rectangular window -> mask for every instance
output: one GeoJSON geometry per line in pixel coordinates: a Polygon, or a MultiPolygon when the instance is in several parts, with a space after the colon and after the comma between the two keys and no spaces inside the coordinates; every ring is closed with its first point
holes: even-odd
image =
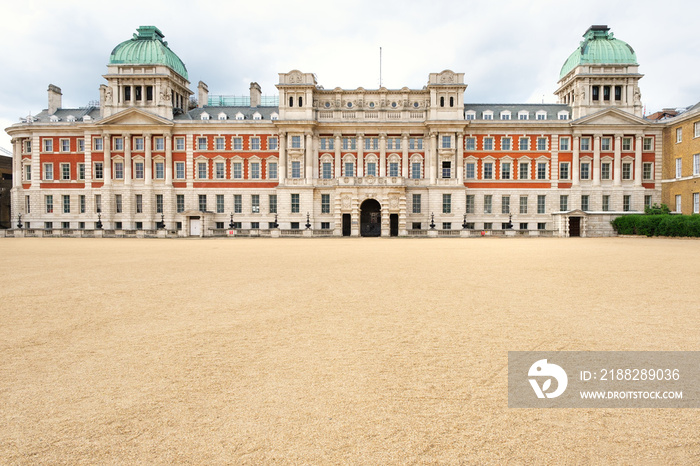
{"type": "Polygon", "coordinates": [[[332,163],[330,162],[323,162],[322,167],[322,178],[325,179],[330,179],[333,177],[332,172],[332,163]]]}
{"type": "Polygon", "coordinates": [[[447,135],[443,135],[441,139],[442,143],[442,148],[447,148],[447,149],[451,148],[451,136],[447,135]]]}
{"type": "Polygon", "coordinates": [[[603,162],[601,165],[601,179],[604,180],[609,180],[611,177],[611,163],[609,162],[603,162]]]}
{"type": "Polygon", "coordinates": [[[651,162],[647,162],[643,164],[643,179],[648,180],[652,179],[652,171],[653,165],[651,162]]]}
{"type": "Polygon", "coordinates": [[[611,138],[609,137],[605,137],[601,138],[601,150],[604,151],[610,151],[611,149],[611,138]]]}
{"type": "Polygon", "coordinates": [[[250,139],[251,150],[260,150],[260,138],[258,137],[254,137],[250,139]]]}
{"type": "Polygon", "coordinates": [[[442,213],[447,214],[451,213],[451,194],[443,194],[442,197],[442,213]]]}
{"type": "Polygon", "coordinates": [[[483,143],[483,150],[485,150],[489,151],[493,150],[493,138],[487,137],[489,138],[484,138],[483,143]]]}
{"type": "Polygon", "coordinates": [[[506,150],[511,150],[511,138],[507,137],[503,137],[502,139],[501,137],[501,150],[508,151],[506,150]]]}
{"type": "Polygon", "coordinates": [[[476,138],[474,137],[467,137],[465,141],[465,149],[468,150],[476,150],[476,138]]]}
{"type": "Polygon", "coordinates": [[[225,139],[222,137],[216,137],[215,140],[215,144],[216,150],[221,151],[225,150],[225,139]]]}
{"type": "Polygon", "coordinates": [[[471,214],[475,213],[475,195],[466,195],[466,209],[465,211],[467,214],[471,214]]]}
{"type": "Polygon", "coordinates": [[[590,138],[588,137],[582,137],[580,140],[580,150],[583,151],[590,151],[590,138]]]}
{"type": "Polygon", "coordinates": [[[61,180],[71,180],[70,164],[66,163],[62,163],[61,166],[61,180]]]}
{"type": "Polygon", "coordinates": [[[207,162],[201,162],[197,163],[197,175],[198,179],[206,179],[207,177],[207,166],[207,162]]]}
{"type": "Polygon", "coordinates": [[[540,151],[545,151],[547,146],[547,138],[542,137],[538,137],[540,138],[537,138],[537,150],[540,151]]]}
{"type": "Polygon", "coordinates": [[[78,180],[85,180],[85,164],[83,163],[79,163],[77,164],[78,172],[78,180]]]}
{"type": "Polygon", "coordinates": [[[473,162],[468,162],[466,163],[465,178],[468,179],[474,179],[475,177],[475,165],[477,165],[473,162]]]}
{"type": "Polygon", "coordinates": [[[142,162],[135,162],[134,167],[135,165],[135,171],[134,178],[137,179],[143,179],[144,177],[144,163],[142,162]]]}
{"type": "Polygon", "coordinates": [[[136,213],[143,213],[143,199],[141,194],[137,194],[135,195],[136,213]]]}
{"type": "Polygon", "coordinates": [[[258,194],[254,194],[252,195],[251,196],[251,212],[254,213],[260,213],[260,197],[258,194]]]}
{"type": "Polygon", "coordinates": [[[300,211],[300,195],[298,194],[291,194],[291,212],[294,213],[299,213],[300,211]]]}
{"type": "Polygon", "coordinates": [[[301,148],[301,136],[297,135],[295,136],[291,136],[291,148],[295,148],[297,149],[301,148]]]}
{"type": "Polygon", "coordinates": [[[693,213],[696,214],[700,213],[700,193],[693,193],[693,213]]]}
{"type": "Polygon", "coordinates": [[[293,161],[291,165],[292,170],[291,177],[294,178],[301,178],[301,162],[299,161],[293,161]]]}
{"type": "Polygon", "coordinates": [[[216,212],[219,213],[224,213],[224,195],[220,194],[216,194],[216,212]]]}
{"type": "Polygon", "coordinates": [[[94,178],[97,179],[102,179],[103,177],[103,163],[101,162],[95,162],[94,165],[94,178]]]}
{"type": "Polygon", "coordinates": [[[233,178],[236,179],[241,179],[243,178],[242,169],[242,163],[240,162],[234,162],[233,165],[233,178]]]}
{"type": "Polygon", "coordinates": [[[624,137],[623,139],[622,137],[622,151],[631,151],[632,149],[632,138],[628,137],[624,137]]]}
{"type": "Polygon", "coordinates": [[[510,212],[510,196],[506,195],[503,195],[501,201],[501,213],[504,214],[509,214],[510,212]]]}
{"type": "Polygon", "coordinates": [[[678,213],[682,212],[682,208],[681,210],[682,204],[682,200],[681,195],[676,195],[675,198],[675,212],[679,212],[678,213]]]}
{"type": "Polygon", "coordinates": [[[176,207],[177,213],[181,213],[184,212],[185,208],[185,198],[184,194],[177,194],[176,197],[176,207]]]}
{"type": "Polygon", "coordinates": [[[162,137],[156,137],[154,140],[155,143],[154,148],[157,151],[163,151],[164,149],[164,138],[162,137]]]}
{"type": "Polygon", "coordinates": [[[85,140],[81,138],[82,139],[77,139],[77,151],[80,152],[84,152],[85,148],[85,140]]]}
{"type": "Polygon", "coordinates": [[[330,230],[330,222],[321,222],[321,230],[330,230]]]}
{"type": "Polygon", "coordinates": [[[627,212],[631,210],[631,195],[623,195],[623,211],[627,212]]]}
{"type": "Polygon", "coordinates": [[[544,222],[540,222],[536,225],[538,225],[538,230],[545,230],[546,228],[546,223],[544,222]]]}
{"type": "Polygon", "coordinates": [[[414,150],[422,150],[423,148],[423,138],[410,138],[409,141],[409,149],[414,150]]]}
{"type": "Polygon", "coordinates": [[[68,195],[64,195],[62,196],[63,208],[63,213],[70,213],[70,196],[68,195]]]}
{"type": "Polygon", "coordinates": [[[123,208],[122,195],[120,194],[116,194],[115,197],[115,212],[117,213],[121,213],[123,212],[123,208]]]}
{"type": "Polygon", "coordinates": [[[451,162],[449,161],[443,161],[442,164],[442,178],[445,179],[449,179],[451,176],[451,162]]]}
{"type": "Polygon", "coordinates": [[[543,180],[547,179],[547,163],[545,162],[538,162],[537,165],[537,179],[539,180],[543,180]]]}
{"type": "Polygon", "coordinates": [[[225,166],[224,162],[216,162],[215,165],[215,175],[216,179],[224,179],[225,177],[225,166]]]}
{"type": "Polygon", "coordinates": [[[23,165],[24,171],[24,180],[27,181],[31,181],[31,165],[27,164],[25,165],[23,165]]]}
{"type": "Polygon", "coordinates": [[[342,149],[345,150],[356,150],[356,138],[352,137],[344,137],[342,143],[342,149]]]}
{"type": "Polygon", "coordinates": [[[700,154],[694,154],[693,157],[693,175],[700,175],[700,154]]]}
{"type": "MultiPolygon", "coordinates": [[[[268,137],[267,141],[268,145],[268,150],[272,151],[278,149],[278,141],[277,137],[268,137]]],[[[332,141],[331,139],[331,143],[332,145],[332,141]]]]}
{"type": "Polygon", "coordinates": [[[207,138],[205,137],[198,137],[197,140],[197,150],[207,150],[207,138]]]}
{"type": "Polygon", "coordinates": [[[250,178],[253,179],[260,179],[260,166],[259,162],[252,162],[250,165],[250,178]]]}
{"type": "Polygon", "coordinates": [[[184,179],[185,177],[185,162],[177,162],[175,163],[176,173],[176,178],[179,179],[184,179]]]}
{"type": "Polygon", "coordinates": [[[511,163],[509,162],[501,162],[501,179],[503,180],[507,180],[511,178],[511,163]]]}
{"type": "Polygon", "coordinates": [[[161,194],[156,194],[156,213],[160,213],[159,214],[164,212],[163,207],[163,195],[161,194]]]}
{"type": "Polygon", "coordinates": [[[234,137],[233,140],[233,149],[237,151],[243,150],[243,139],[240,137],[234,137]]]}
{"type": "Polygon", "coordinates": [[[524,151],[528,150],[529,146],[529,138],[525,137],[521,137],[520,139],[519,137],[519,150],[524,151]]]}
{"type": "Polygon", "coordinates": [[[589,195],[582,195],[581,198],[581,210],[586,211],[590,210],[589,209],[589,195]]]}
{"type": "Polygon", "coordinates": [[[419,162],[413,162],[411,166],[411,178],[414,179],[420,179],[421,177],[421,163],[419,162]]]}
{"type": "Polygon", "coordinates": [[[602,198],[602,210],[605,211],[609,211],[610,209],[610,196],[608,195],[603,195],[602,198]]]}
{"type": "Polygon", "coordinates": [[[570,144],[570,139],[565,137],[563,137],[559,139],[559,147],[560,151],[569,151],[570,144]]]}
{"type": "Polygon", "coordinates": [[[675,161],[675,176],[676,178],[680,178],[682,175],[682,159],[680,158],[676,158],[675,161]]]}
{"type": "Polygon", "coordinates": [[[198,196],[198,203],[199,211],[204,212],[206,212],[207,208],[207,195],[201,194],[199,195],[198,196]]]}
{"type": "Polygon", "coordinates": [[[94,138],[93,139],[93,149],[96,151],[103,151],[103,139],[100,137],[96,137],[94,138]]]}
{"type": "Polygon", "coordinates": [[[625,180],[631,180],[632,178],[632,163],[627,162],[629,163],[623,163],[622,166],[622,179],[625,180]]]}
{"type": "Polygon", "coordinates": [[[560,211],[567,211],[568,209],[568,195],[560,195],[560,211]]]}
{"type": "Polygon", "coordinates": [[[682,142],[682,128],[677,128],[676,131],[676,142],[678,143],[682,142]]]}
{"type": "Polygon", "coordinates": [[[537,198],[537,213],[539,214],[543,214],[545,213],[546,205],[546,195],[538,195],[537,198]]]}
{"type": "Polygon", "coordinates": [[[117,179],[123,179],[124,175],[123,162],[115,162],[114,165],[114,178],[117,179]]]}
{"type": "Polygon", "coordinates": [[[277,196],[276,194],[273,194],[269,195],[269,213],[277,213],[277,196]]]}
{"type": "Polygon", "coordinates": [[[526,180],[529,179],[529,171],[530,163],[528,162],[520,162],[519,165],[519,169],[518,178],[522,180],[526,180]]]}
{"type": "Polygon", "coordinates": [[[144,149],[144,139],[141,137],[135,137],[134,140],[134,150],[137,151],[143,151],[144,149]]]}
{"type": "Polygon", "coordinates": [[[184,151],[185,149],[185,139],[181,137],[177,137],[176,139],[175,137],[175,150],[180,151],[184,151]]]}
{"type": "Polygon", "coordinates": [[[113,149],[116,151],[123,151],[124,149],[124,143],[123,138],[119,137],[115,137],[113,140],[113,149]]]}
{"type": "Polygon", "coordinates": [[[376,167],[376,163],[374,162],[368,162],[367,164],[367,168],[366,175],[369,176],[376,176],[377,174],[376,167]]]}
{"type": "Polygon", "coordinates": [[[451,222],[443,222],[442,225],[442,229],[445,230],[450,230],[451,228],[451,222]]]}
{"type": "Polygon", "coordinates": [[[344,165],[344,176],[349,177],[353,177],[354,175],[354,163],[352,162],[346,162],[344,165]]]}
{"type": "Polygon", "coordinates": [[[483,165],[483,179],[493,179],[493,163],[491,162],[485,162],[483,165]]]}
{"type": "Polygon", "coordinates": [[[45,197],[45,201],[46,213],[53,213],[53,195],[46,195],[45,197]]]}
{"type": "Polygon", "coordinates": [[[650,195],[645,195],[644,198],[644,203],[645,207],[647,207],[651,208],[652,204],[652,196],[650,195]]]}
{"type": "Polygon", "coordinates": [[[325,214],[330,213],[330,194],[322,194],[321,197],[321,213],[325,214]]]}
{"type": "Polygon", "coordinates": [[[588,162],[581,162],[580,169],[580,179],[582,180],[586,180],[590,179],[590,163],[588,162]]]}
{"type": "Polygon", "coordinates": [[[277,162],[268,162],[267,167],[267,175],[268,179],[277,179],[278,177],[278,166],[277,162]]]}
{"type": "Polygon", "coordinates": [[[700,137],[700,122],[695,122],[694,125],[694,136],[695,138],[700,137]]]}
{"type": "Polygon", "coordinates": [[[164,163],[162,162],[156,162],[155,165],[156,170],[155,177],[157,179],[164,179],[164,163]]]}
{"type": "Polygon", "coordinates": [[[492,212],[492,195],[484,195],[484,213],[487,214],[491,214],[492,212]]]}
{"type": "Polygon", "coordinates": [[[560,163],[560,179],[564,180],[568,180],[569,178],[569,163],[567,162],[564,162],[560,163]]]}
{"type": "Polygon", "coordinates": [[[652,151],[653,139],[654,138],[649,137],[645,137],[643,140],[643,150],[646,151],[652,151]]]}
{"type": "Polygon", "coordinates": [[[97,194],[95,196],[95,212],[97,213],[101,213],[102,209],[101,208],[101,195],[97,194]]]}
{"type": "Polygon", "coordinates": [[[365,138],[364,141],[365,146],[365,150],[378,150],[378,138],[365,138]]]}
{"type": "Polygon", "coordinates": [[[520,200],[519,213],[522,214],[527,214],[528,212],[528,196],[524,195],[520,195],[520,200]]]}
{"type": "Polygon", "coordinates": [[[60,152],[70,152],[70,140],[68,139],[60,139],[60,152]]]}
{"type": "Polygon", "coordinates": [[[44,152],[53,152],[53,139],[43,139],[43,143],[44,147],[43,146],[44,152]]]}
{"type": "Polygon", "coordinates": [[[238,194],[234,194],[236,195],[233,195],[234,205],[234,213],[242,213],[242,195],[238,194]]]}

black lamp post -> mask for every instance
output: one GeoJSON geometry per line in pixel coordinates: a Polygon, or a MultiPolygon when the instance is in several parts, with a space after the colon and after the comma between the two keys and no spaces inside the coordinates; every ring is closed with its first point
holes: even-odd
{"type": "Polygon", "coordinates": [[[231,212],[230,216],[230,220],[229,227],[232,231],[233,230],[235,229],[235,225],[233,221],[233,212],[231,212]]]}
{"type": "Polygon", "coordinates": [[[465,211],[463,219],[464,218],[462,226],[462,227],[465,231],[467,228],[467,221],[466,223],[467,218],[467,214],[465,211]]]}
{"type": "Polygon", "coordinates": [[[435,229],[434,217],[434,213],[431,213],[431,218],[430,229],[435,229]]]}
{"type": "Polygon", "coordinates": [[[513,228],[512,219],[512,215],[509,211],[509,219],[508,226],[507,224],[508,229],[512,229],[513,228]]]}
{"type": "Polygon", "coordinates": [[[21,220],[22,218],[22,216],[20,212],[18,215],[17,229],[22,229],[23,225],[21,220]]]}
{"type": "Polygon", "coordinates": [[[164,216],[163,212],[162,214],[161,212],[161,218],[160,227],[161,229],[165,229],[164,216]]]}
{"type": "Polygon", "coordinates": [[[103,227],[103,225],[101,221],[101,213],[98,213],[98,220],[95,226],[96,226],[97,229],[102,229],[103,227]]]}
{"type": "Polygon", "coordinates": [[[275,215],[274,224],[273,228],[279,228],[279,224],[277,223],[278,217],[276,213],[275,215]]]}
{"type": "Polygon", "coordinates": [[[310,221],[309,212],[307,212],[307,221],[305,225],[306,229],[310,229],[311,227],[310,221]]]}

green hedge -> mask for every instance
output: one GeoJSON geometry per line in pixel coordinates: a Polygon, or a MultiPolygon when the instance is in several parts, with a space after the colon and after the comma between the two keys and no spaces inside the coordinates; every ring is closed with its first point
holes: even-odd
{"type": "Polygon", "coordinates": [[[651,215],[633,214],[618,217],[611,222],[613,227],[618,234],[629,235],[662,236],[685,237],[700,237],[700,215],[672,215],[656,214],[651,215]]]}

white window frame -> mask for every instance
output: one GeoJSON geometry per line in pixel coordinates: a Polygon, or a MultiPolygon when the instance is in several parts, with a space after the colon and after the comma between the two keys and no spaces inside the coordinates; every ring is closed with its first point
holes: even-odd
{"type": "Polygon", "coordinates": [[[612,143],[612,138],[610,137],[602,137],[601,140],[601,151],[605,151],[608,152],[613,150],[612,143]]]}
{"type": "Polygon", "coordinates": [[[43,163],[42,171],[43,179],[46,181],[54,181],[53,163],[43,163]]]}
{"type": "Polygon", "coordinates": [[[693,157],[693,175],[700,175],[700,154],[694,154],[693,157]]]}
{"type": "Polygon", "coordinates": [[[653,151],[653,137],[644,137],[643,140],[643,150],[648,152],[649,151],[653,151]]]}
{"type": "Polygon", "coordinates": [[[682,176],[682,157],[681,159],[680,157],[675,159],[675,177],[677,178],[681,178],[682,176]]]}
{"type": "Polygon", "coordinates": [[[59,138],[59,152],[64,153],[72,152],[70,150],[70,139],[65,138],[61,138],[60,140],[59,138]]]}
{"type": "Polygon", "coordinates": [[[63,181],[70,181],[71,179],[71,170],[70,163],[60,163],[60,171],[61,169],[60,180],[63,181]],[[67,169],[67,177],[66,174],[66,167],[67,169]]]}
{"type": "Polygon", "coordinates": [[[653,179],[654,175],[653,162],[644,162],[643,165],[643,179],[645,180],[649,180],[653,179]],[[648,172],[646,169],[646,167],[650,167],[649,168],[648,172]],[[649,176],[646,176],[647,174],[648,173],[649,176]]]}
{"type": "Polygon", "coordinates": [[[42,146],[43,152],[53,152],[53,138],[44,138],[42,141],[42,146]]]}
{"type": "Polygon", "coordinates": [[[579,143],[579,147],[580,151],[590,151],[591,149],[591,138],[589,137],[581,137],[579,143]]]}
{"type": "Polygon", "coordinates": [[[179,180],[180,179],[185,179],[186,177],[186,166],[185,162],[180,161],[176,161],[175,164],[175,178],[179,180]],[[181,171],[180,169],[181,166],[181,171]]]}
{"type": "Polygon", "coordinates": [[[220,151],[224,151],[225,149],[225,138],[220,136],[215,138],[215,150],[220,151]]]}
{"type": "Polygon", "coordinates": [[[561,151],[565,151],[567,152],[571,150],[570,138],[568,137],[560,137],[559,140],[559,150],[561,151]]]}
{"type": "Polygon", "coordinates": [[[676,143],[681,143],[682,141],[682,128],[676,128],[676,143]]]}
{"type": "Polygon", "coordinates": [[[512,149],[512,139],[513,138],[504,136],[500,138],[500,143],[502,152],[503,151],[511,151],[512,149]]]}
{"type": "Polygon", "coordinates": [[[155,137],[154,140],[154,150],[157,151],[163,151],[165,147],[164,137],[155,137]]]}
{"type": "Polygon", "coordinates": [[[199,136],[201,137],[197,137],[196,150],[199,151],[204,151],[208,150],[208,138],[203,136],[199,136]]]}
{"type": "Polygon", "coordinates": [[[678,195],[675,195],[675,212],[681,213],[680,212],[682,211],[682,197],[679,193],[678,195]]]}
{"type": "Polygon", "coordinates": [[[186,146],[185,145],[185,138],[183,137],[176,137],[175,140],[175,150],[178,151],[184,151],[186,146]]]}
{"type": "Polygon", "coordinates": [[[559,179],[562,180],[569,180],[571,179],[571,175],[570,162],[560,162],[559,165],[559,179]],[[566,176],[561,176],[565,168],[566,172],[566,176]]]}

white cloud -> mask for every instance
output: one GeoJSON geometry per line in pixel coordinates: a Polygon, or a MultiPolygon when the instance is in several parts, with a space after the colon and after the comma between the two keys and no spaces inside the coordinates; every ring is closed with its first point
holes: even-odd
{"type": "MultiPolygon", "coordinates": [[[[46,106],[46,89],[50,82],[62,88],[64,106],[81,106],[96,98],[112,47],[130,38],[139,25],[158,25],[172,48],[186,63],[194,91],[199,80],[206,81],[212,94],[247,94],[250,81],[260,82],[264,94],[276,94],[277,73],[297,69],[315,73],[323,87],[374,88],[379,84],[379,46],[383,48],[383,85],[392,88],[422,88],[430,73],[447,69],[465,73],[468,102],[553,102],[559,70],[590,24],[609,24],[616,36],[635,47],[644,77],[640,84],[648,113],[661,108],[695,104],[700,96],[694,20],[700,10],[698,4],[683,4],[683,16],[678,16],[672,2],[599,0],[582,2],[536,0],[480,2],[472,1],[368,1],[341,2],[260,0],[256,1],[133,1],[112,2],[39,0],[3,6],[4,23],[0,31],[3,72],[0,76],[0,122],[5,127],[31,112],[37,113],[46,106]]],[[[9,148],[9,136],[0,133],[0,146],[9,148]]]]}

